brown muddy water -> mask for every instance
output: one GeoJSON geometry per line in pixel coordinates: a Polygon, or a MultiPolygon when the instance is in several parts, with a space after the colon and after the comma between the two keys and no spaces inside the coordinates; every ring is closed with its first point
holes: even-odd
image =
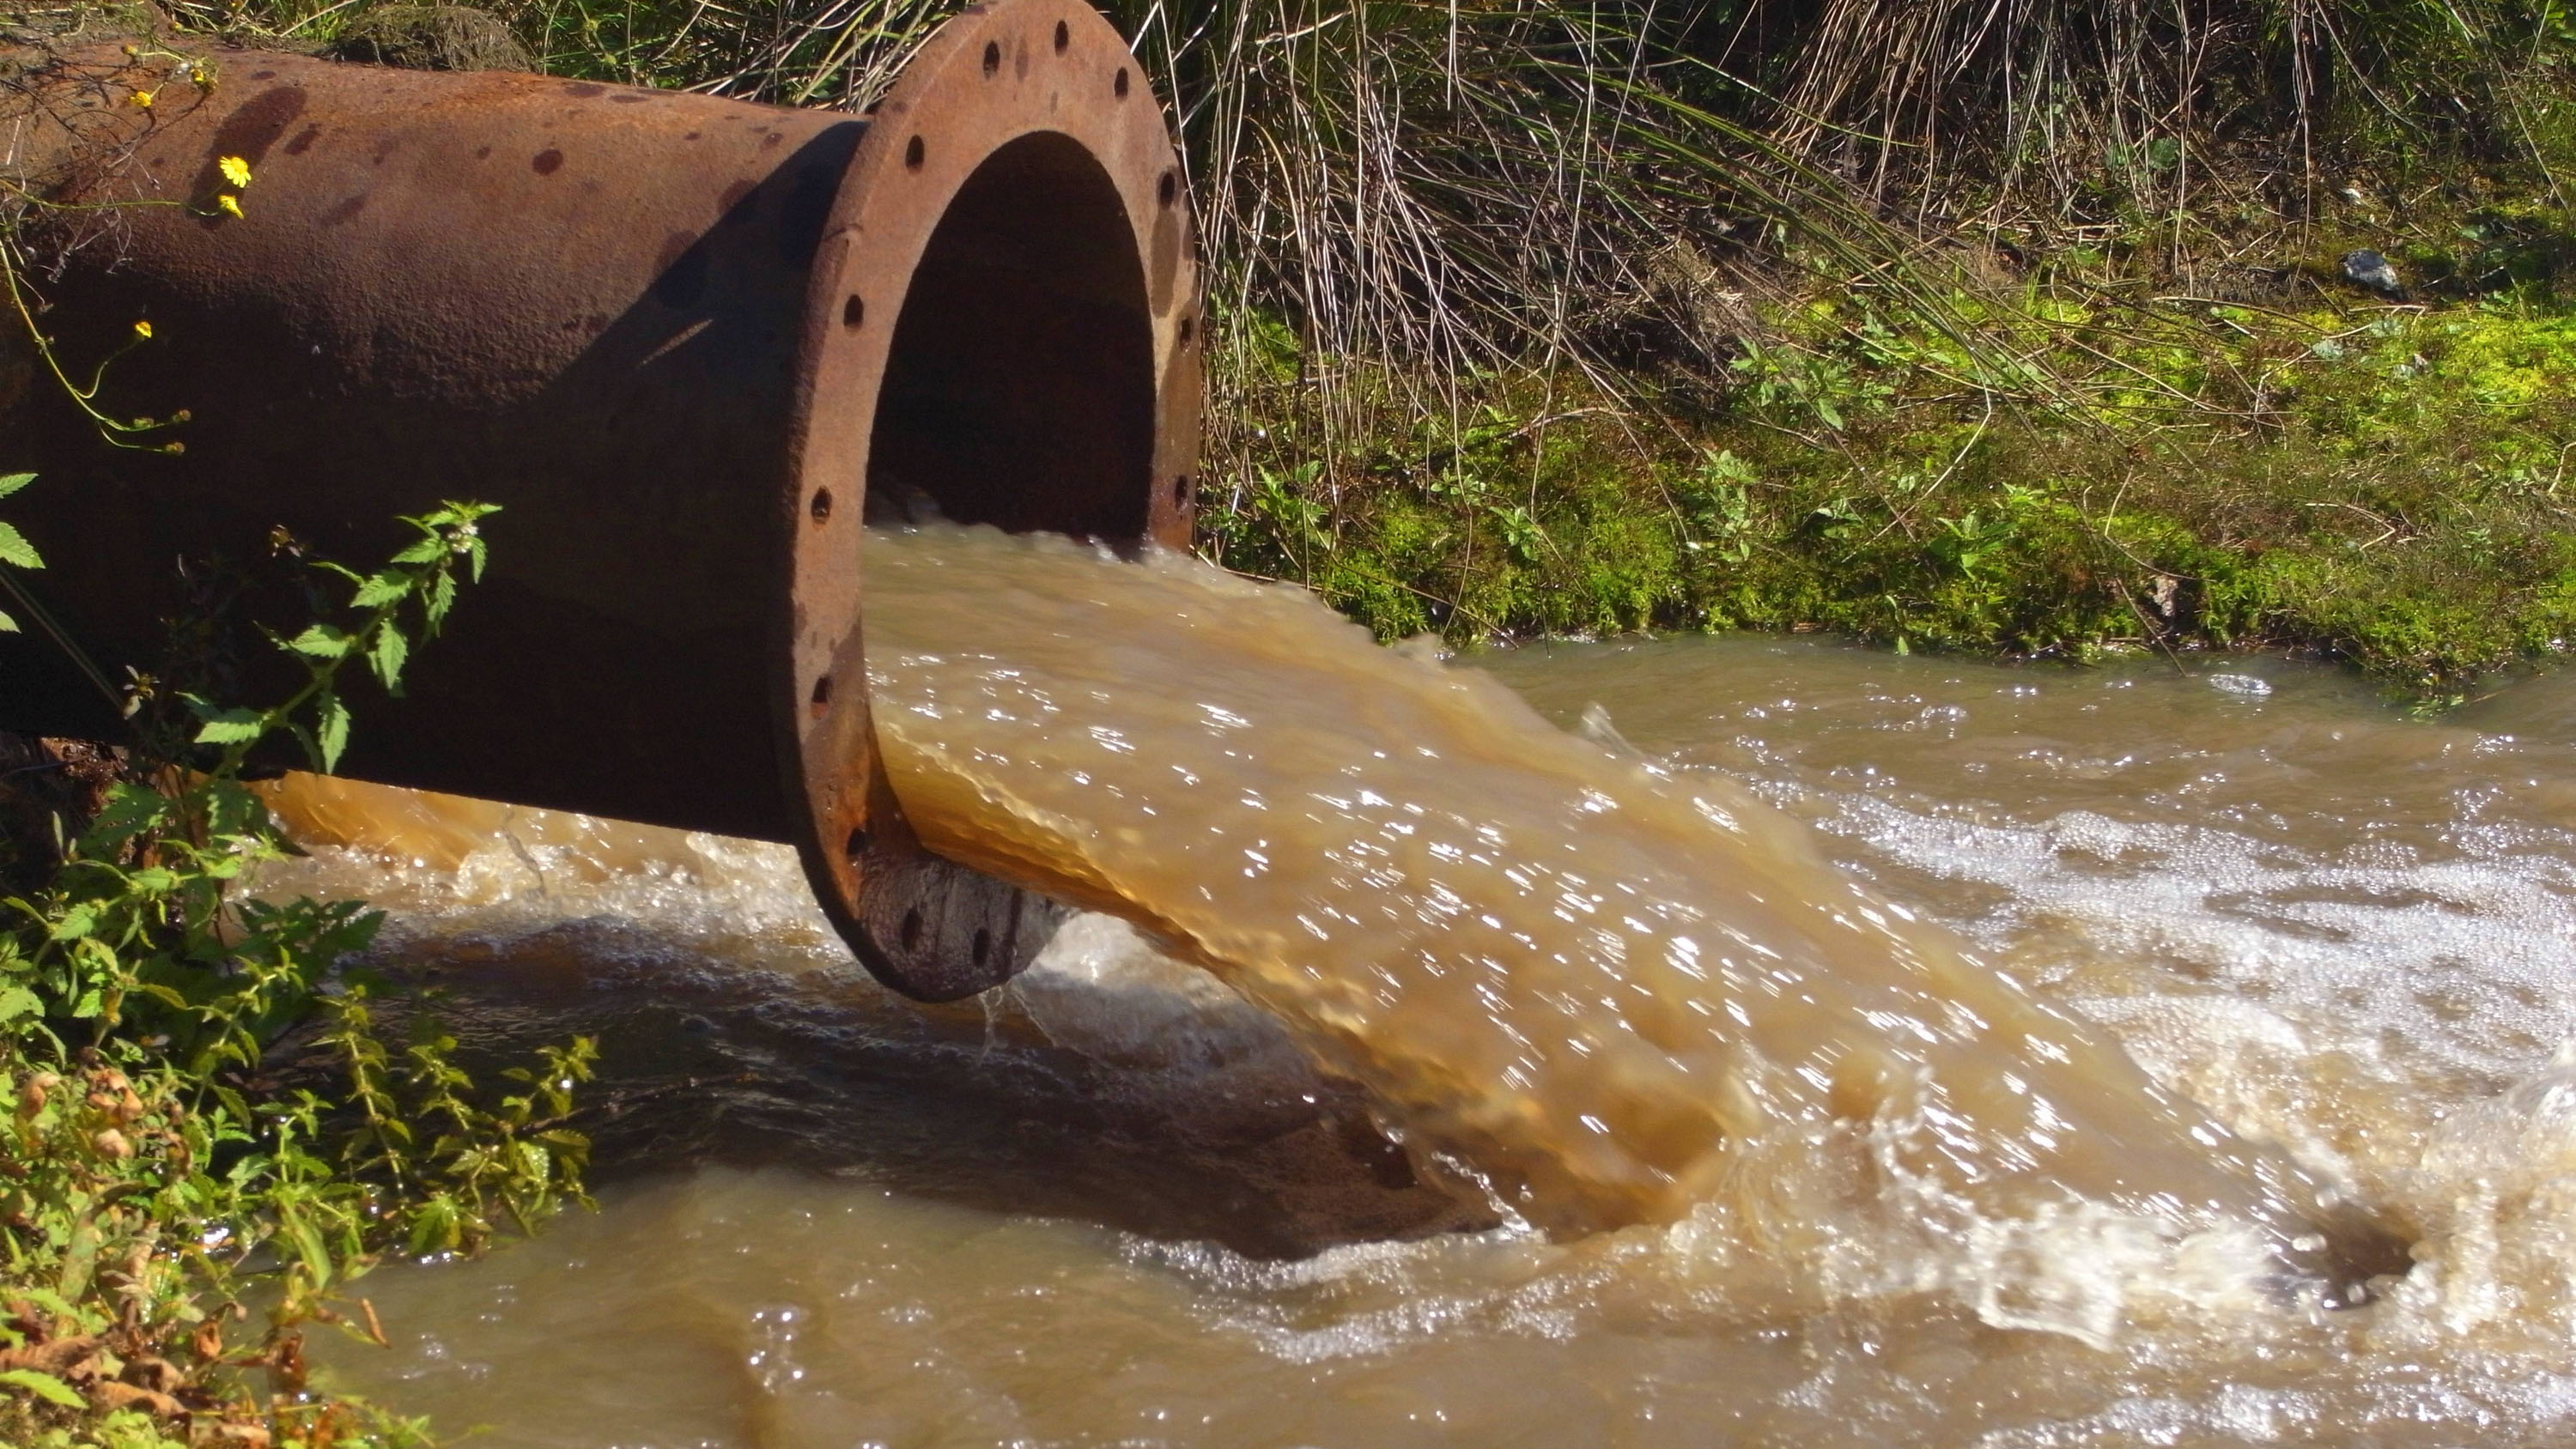
{"type": "Polygon", "coordinates": [[[2576,875],[2576,675],[2528,679],[2438,721],[2412,720],[2339,671],[2254,658],[2075,669],[1900,658],[1809,639],[1682,639],[1540,646],[1450,660],[1376,647],[1309,601],[1166,556],[1120,563],[1063,543],[941,528],[871,541],[870,646],[880,729],[906,810],[942,849],[1087,904],[1022,980],[973,1004],[928,1010],[879,991],[831,938],[782,848],[304,779],[281,798],[313,852],[269,886],[370,895],[397,912],[381,964],[442,989],[461,1036],[490,1052],[576,1029],[603,1035],[601,1207],[474,1262],[393,1265],[364,1281],[395,1347],[330,1349],[334,1380],[494,1445],[1849,1445],[2552,1444],[2576,1441],[2576,875]]]}

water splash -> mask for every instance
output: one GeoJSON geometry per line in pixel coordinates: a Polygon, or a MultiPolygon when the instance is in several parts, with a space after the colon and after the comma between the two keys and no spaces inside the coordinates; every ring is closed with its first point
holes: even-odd
{"type": "Polygon", "coordinates": [[[936,850],[1127,920],[1276,1013],[1329,1066],[1366,1084],[1422,1158],[1463,1165],[1515,1213],[1556,1234],[1682,1222],[1854,1292],[1956,1283],[1992,1321],[2106,1336],[2124,1290],[2071,1286],[2053,1265],[2087,1261],[2105,1283],[2184,1276],[2222,1260],[2241,1278],[2262,1230],[2318,1208],[2306,1180],[2148,1080],[2105,1034],[2025,992],[1958,941],[1820,862],[1806,830],[1724,779],[1679,775],[1551,726],[1486,676],[1380,647],[1300,591],[1251,583],[1170,552],[1126,561],[1065,540],[938,525],[873,535],[868,556],[871,678],[878,733],[906,813],[936,850]],[[1912,1256],[1885,1250],[1894,1224],[1928,1248],[1912,1256]]]}

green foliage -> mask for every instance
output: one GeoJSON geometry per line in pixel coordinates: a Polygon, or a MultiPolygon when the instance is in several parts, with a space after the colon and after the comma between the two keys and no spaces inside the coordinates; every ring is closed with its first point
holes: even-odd
{"type": "MultiPolygon", "coordinates": [[[[4,519],[0,519],[0,571],[8,569],[39,569],[43,567],[42,559],[21,533],[4,519]]],[[[32,472],[0,476],[0,500],[16,493],[36,479],[32,472]]],[[[18,632],[19,626],[6,611],[0,611],[0,632],[18,632]]],[[[13,585],[7,585],[5,590],[14,597],[17,591],[13,585]]],[[[0,585],[6,584],[6,573],[0,572],[0,585]]]]}
{"type": "Polygon", "coordinates": [[[394,693],[411,644],[432,636],[484,561],[483,505],[453,503],[408,521],[418,538],[371,574],[320,564],[352,589],[346,617],[275,641],[305,668],[306,682],[277,707],[254,711],[191,700],[197,768],[118,785],[42,891],[0,901],[0,1098],[15,1108],[0,1126],[0,1367],[0,1441],[44,1444],[157,1445],[183,1414],[289,1445],[426,1443],[422,1427],[306,1387],[300,1334],[317,1323],[380,1339],[371,1309],[345,1295],[379,1252],[473,1252],[506,1226],[525,1228],[579,1191],[587,1143],[565,1123],[594,1053],[586,1038],[544,1050],[496,1093],[476,1089],[429,1011],[412,1004],[407,1042],[389,1045],[376,1018],[387,983],[351,961],[372,943],[383,917],[358,903],[246,899],[239,884],[291,849],[239,772],[273,740],[293,739],[311,764],[326,766],[344,745],[350,716],[341,675],[356,665],[394,693]],[[257,1303],[264,1322],[246,1345],[226,1342],[257,1303]],[[268,1392],[255,1392],[246,1370],[265,1370],[268,1392]]]}
{"type": "Polygon", "coordinates": [[[2291,312],[2205,303],[2153,312],[2037,296],[1980,324],[2065,378],[2064,405],[2048,411],[1997,409],[1958,385],[1954,345],[1938,332],[1904,331],[1857,298],[1776,318],[1776,341],[1744,371],[1757,377],[1681,430],[1650,432],[1611,395],[1495,379],[1459,418],[1416,419],[1400,442],[1329,442],[1275,429],[1250,465],[1257,480],[1212,520],[1212,544],[1234,568],[1301,580],[1390,639],[1432,628],[1459,640],[1642,628],[1830,629],[1893,645],[2090,657],[2108,651],[2278,644],[2351,658],[2419,698],[2453,698],[2479,673],[2576,638],[2576,534],[2565,461],[2576,454],[2576,309],[2538,297],[2498,297],[2439,311],[2291,312]]]}
{"type": "Polygon", "coordinates": [[[306,669],[306,683],[280,703],[264,711],[218,705],[189,694],[181,699],[199,722],[193,743],[221,751],[209,769],[218,776],[236,775],[259,744],[278,732],[288,733],[301,745],[308,767],[326,773],[334,767],[346,744],[351,717],[335,681],[345,665],[361,659],[388,695],[400,697],[402,672],[410,647],[405,618],[423,641],[436,636],[456,598],[455,566],[461,559],[470,578],[479,580],[488,552],[478,521],[498,510],[494,505],[451,503],[427,515],[401,518],[420,536],[381,570],[364,576],[326,560],[315,565],[353,585],[348,623],[315,622],[292,638],[271,635],[272,642],[306,669]]]}

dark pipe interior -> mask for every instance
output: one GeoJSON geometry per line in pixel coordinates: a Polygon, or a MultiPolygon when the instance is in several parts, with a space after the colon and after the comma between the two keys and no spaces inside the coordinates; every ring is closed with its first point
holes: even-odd
{"type": "Polygon", "coordinates": [[[1010,142],[989,156],[963,186],[934,232],[902,304],[872,429],[868,500],[871,516],[904,516],[926,501],[951,520],[1121,539],[1144,533],[1154,445],[1155,395],[1150,311],[1137,242],[1112,179],[1079,143],[1060,133],[1040,132],[1010,142]]]}

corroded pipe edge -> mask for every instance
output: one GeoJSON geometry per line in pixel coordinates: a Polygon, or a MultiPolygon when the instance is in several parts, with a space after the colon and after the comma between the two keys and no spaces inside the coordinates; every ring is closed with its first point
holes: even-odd
{"type": "Polygon", "coordinates": [[[901,304],[933,231],[962,186],[1005,143],[1039,131],[1069,135],[1104,167],[1122,198],[1147,282],[1156,373],[1156,440],[1146,532],[1166,546],[1187,547],[1200,434],[1199,281],[1180,162],[1144,73],[1115,29],[1080,0],[1001,0],[967,9],[924,44],[879,106],[845,178],[814,264],[799,365],[787,495],[778,500],[793,539],[792,600],[773,650],[773,693],[787,797],[808,807],[796,843],[817,900],[872,973],[923,999],[955,999],[995,985],[1024,968],[1046,937],[1046,911],[1016,891],[996,892],[960,867],[927,867],[881,769],[868,714],[861,618],[860,545],[871,430],[901,304]],[[926,929],[903,929],[913,910],[928,912],[926,929]]]}

